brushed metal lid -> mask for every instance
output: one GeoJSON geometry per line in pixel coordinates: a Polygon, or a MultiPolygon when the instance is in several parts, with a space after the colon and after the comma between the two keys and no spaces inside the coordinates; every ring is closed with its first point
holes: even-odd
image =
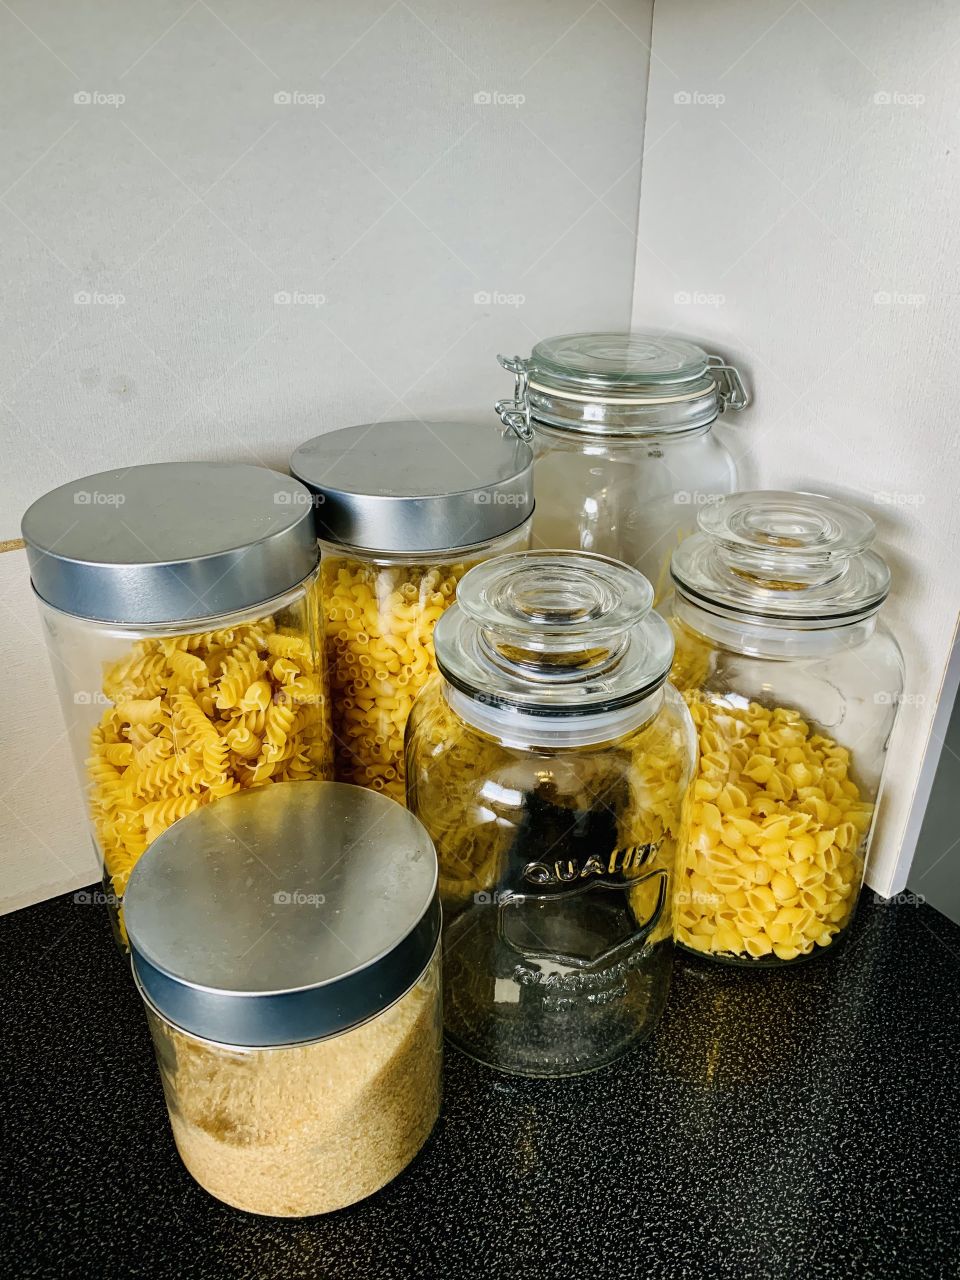
{"type": "Polygon", "coordinates": [[[317,562],[311,494],[296,480],[260,466],[215,462],[178,462],[145,465],[108,471],[74,480],[40,497],[24,514],[22,526],[34,588],[45,602],[64,612],[97,621],[137,624],[172,623],[219,616],[254,607],[288,591],[311,573],[317,562]]]}
{"type": "Polygon", "coordinates": [[[134,867],[123,902],[134,974],[144,996],[171,1023],[204,1039],[228,1045],[259,1047],[307,1042],[342,1032],[388,1008],[416,982],[434,953],[440,930],[436,853],[420,821],[396,802],[369,790],[342,783],[297,781],[270,785],[224,797],[176,822],[156,839],[134,867]]]}
{"type": "Polygon", "coordinates": [[[443,551],[484,543],[515,530],[533,511],[533,453],[513,432],[461,423],[390,421],[353,426],[321,435],[302,444],[291,457],[290,470],[316,494],[317,537],[363,550],[392,553],[443,551]]]}

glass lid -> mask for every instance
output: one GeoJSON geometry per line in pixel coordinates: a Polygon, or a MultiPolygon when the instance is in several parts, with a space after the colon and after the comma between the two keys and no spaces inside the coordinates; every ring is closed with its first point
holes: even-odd
{"type": "Polygon", "coordinates": [[[723,498],[698,512],[699,532],[686,539],[672,555],[672,576],[681,594],[723,612],[794,623],[851,621],[875,611],[889,593],[889,569],[882,557],[869,549],[876,533],[874,522],[865,512],[823,495],[782,491],[752,491],[723,498]]]}
{"type": "Polygon", "coordinates": [[[563,335],[543,340],[534,346],[529,362],[531,382],[547,381],[555,385],[570,385],[624,392],[653,384],[686,382],[705,377],[710,357],[699,346],[684,340],[645,332],[625,333],[610,332],[563,335]]]}
{"type": "Polygon", "coordinates": [[[440,618],[433,633],[438,666],[447,680],[463,692],[486,703],[546,715],[584,715],[628,705],[641,699],[664,682],[673,658],[673,640],[668,625],[652,610],[653,590],[646,578],[634,568],[603,556],[571,551],[535,551],[498,557],[472,568],[459,583],[456,602],[440,618]]]}

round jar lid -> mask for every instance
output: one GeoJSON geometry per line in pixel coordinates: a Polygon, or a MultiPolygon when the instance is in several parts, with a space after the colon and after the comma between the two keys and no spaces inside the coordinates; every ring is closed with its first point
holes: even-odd
{"type": "Polygon", "coordinates": [[[21,521],[33,584],[40,598],[57,610],[92,620],[125,624],[165,624],[205,619],[253,608],[290,590],[311,573],[317,562],[311,495],[297,480],[262,467],[234,463],[184,462],[145,465],[99,473],[67,483],[35,501],[21,521]]]}
{"type": "Polygon", "coordinates": [[[316,517],[317,537],[363,550],[391,553],[447,551],[487,542],[517,528],[533,512],[532,450],[512,433],[467,424],[396,421],[359,425],[321,435],[302,444],[291,457],[291,469],[317,496],[316,517]]]}
{"type": "Polygon", "coordinates": [[[471,569],[459,583],[456,602],[441,615],[433,633],[440,672],[456,688],[488,704],[553,716],[583,716],[626,706],[643,699],[666,679],[673,657],[673,638],[667,623],[652,611],[653,591],[645,576],[627,565],[599,555],[569,551],[537,551],[494,558],[471,569]]]}
{"type": "Polygon", "coordinates": [[[721,612],[795,624],[850,622],[874,612],[888,595],[891,575],[883,558],[869,549],[875,535],[875,523],[866,513],[831,498],[815,494],[780,491],[752,491],[721,498],[698,513],[699,532],[684,540],[672,556],[672,576],[682,596],[721,612]]]}
{"type": "Polygon", "coordinates": [[[171,1023],[202,1038],[223,1044],[254,1047],[300,1043],[337,1034],[378,1014],[402,996],[418,979],[435,951],[440,924],[435,850],[423,824],[397,803],[366,789],[341,783],[297,781],[270,785],[231,795],[192,812],[162,833],[135,865],[123,902],[134,972],[144,996],[171,1023]]]}
{"type": "Polygon", "coordinates": [[[556,389],[567,387],[621,396],[647,389],[659,390],[665,385],[685,384],[708,378],[709,356],[698,346],[685,340],[643,332],[628,333],[582,333],[552,337],[536,344],[529,359],[530,381],[548,383],[556,389]]]}

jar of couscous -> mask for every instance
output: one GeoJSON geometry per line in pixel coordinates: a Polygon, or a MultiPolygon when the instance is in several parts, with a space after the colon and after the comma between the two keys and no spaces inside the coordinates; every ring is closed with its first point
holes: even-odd
{"type": "Polygon", "coordinates": [[[66,726],[84,788],[95,845],[103,869],[104,891],[118,940],[124,944],[122,899],[133,866],[155,838],[180,817],[233,793],[282,781],[328,778],[333,774],[312,498],[300,482],[262,467],[229,463],[189,462],[145,465],[87,476],[38,498],[23,517],[23,535],[66,726]]]}
{"type": "Polygon", "coordinates": [[[630,333],[574,333],[538,341],[528,358],[499,356],[501,365],[516,376],[514,397],[496,404],[502,421],[531,443],[536,455],[535,482],[537,505],[534,534],[537,545],[578,549],[611,556],[639,568],[654,586],[658,603],[669,587],[669,559],[678,542],[695,528],[697,507],[717,496],[737,489],[735,461],[714,426],[721,414],[743,409],[749,401],[737,369],[693,343],[672,335],[638,331],[630,333]]]}
{"type": "Polygon", "coordinates": [[[440,673],[417,698],[407,729],[407,803],[428,829],[437,847],[444,923],[445,1023],[447,1034],[463,1051],[500,1070],[530,1077],[580,1074],[614,1060],[652,1032],[664,1007],[671,971],[675,853],[695,748],[693,727],[682,699],[666,681],[674,648],[668,624],[651,611],[653,590],[639,572],[613,560],[581,553],[534,551],[502,557],[473,568],[460,582],[457,601],[440,619],[434,636],[440,673]]]}
{"type": "Polygon", "coordinates": [[[432,628],[454,599],[458,581],[473,564],[529,545],[533,499],[531,450],[513,432],[466,424],[405,421],[374,423],[335,431],[306,442],[292,455],[291,469],[315,494],[317,533],[320,541],[328,662],[334,721],[336,778],[375,789],[403,802],[403,740],[407,717],[416,695],[436,669],[432,628]]]}
{"type": "Polygon", "coordinates": [[[902,692],[903,666],[899,645],[877,615],[890,587],[888,566],[871,547],[876,528],[865,512],[816,494],[762,491],[733,495],[700,511],[699,531],[674,552],[672,617],[677,649],[671,678],[685,694],[699,734],[699,763],[680,855],[675,936],[683,947],[719,961],[749,965],[775,965],[807,959],[835,946],[849,925],[860,890],[882,782],[885,756],[902,692]]]}
{"type": "Polygon", "coordinates": [[[196,810],[161,836],[134,869],[126,897],[133,974],[145,1004],[176,1146],[189,1173],[213,1196],[245,1212],[297,1218],[334,1211],[377,1192],[403,1170],[426,1142],[437,1119],[441,1098],[442,1033],[436,856],[422,824],[401,806],[368,790],[330,782],[306,782],[232,795],[212,809],[196,810]]]}

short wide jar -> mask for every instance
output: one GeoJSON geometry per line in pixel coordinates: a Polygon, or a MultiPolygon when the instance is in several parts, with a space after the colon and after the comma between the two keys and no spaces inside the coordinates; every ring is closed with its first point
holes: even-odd
{"type": "Polygon", "coordinates": [[[298,481],[262,467],[206,462],[145,465],[86,477],[49,492],[30,507],[22,521],[30,568],[70,741],[83,785],[117,939],[123,941],[123,895],[134,864],[157,836],[180,817],[235,792],[287,780],[324,779],[332,774],[332,747],[320,616],[318,558],[313,532],[311,495],[298,481]]]}
{"type": "Polygon", "coordinates": [[[638,572],[611,560],[572,552],[532,552],[503,557],[474,568],[461,580],[457,602],[441,617],[435,633],[439,676],[424,689],[414,707],[407,730],[407,805],[423,822],[437,846],[444,917],[445,1027],[452,1042],[479,1060],[503,1071],[530,1076],[563,1076],[589,1071],[617,1058],[652,1032],[665,1004],[671,971],[675,854],[694,751],[693,727],[681,697],[665,682],[673,651],[668,625],[651,611],[652,588],[638,572]]]}
{"type": "Polygon", "coordinates": [[[687,698],[699,735],[699,764],[681,850],[675,937],[683,947],[716,961],[751,966],[787,964],[825,953],[840,942],[851,920],[861,886],[883,778],[884,762],[904,683],[901,650],[877,614],[889,590],[889,568],[872,548],[874,521],[856,508],[817,494],[761,491],[734,495],[700,512],[700,530],[673,555],[675,656],[672,678],[687,698]]]}
{"type": "Polygon", "coordinates": [[[335,1211],[377,1192],[405,1168],[430,1136],[440,1108],[442,1047],[437,868],[433,847],[421,824],[398,804],[361,788],[320,782],[283,785],[230,797],[213,810],[198,810],[160,837],[135,869],[128,889],[127,912],[134,975],[145,1003],[177,1148],[189,1172],[210,1194],[239,1209],[270,1216],[299,1217],[335,1211]]]}
{"type": "Polygon", "coordinates": [[[291,469],[317,496],[316,519],[321,551],[328,660],[333,701],[336,778],[372,788],[403,802],[403,743],[406,720],[416,695],[436,669],[432,633],[438,617],[453,602],[460,577],[475,563],[529,546],[533,506],[532,453],[513,433],[462,423],[380,422],[338,430],[307,442],[292,455],[291,469]]]}

